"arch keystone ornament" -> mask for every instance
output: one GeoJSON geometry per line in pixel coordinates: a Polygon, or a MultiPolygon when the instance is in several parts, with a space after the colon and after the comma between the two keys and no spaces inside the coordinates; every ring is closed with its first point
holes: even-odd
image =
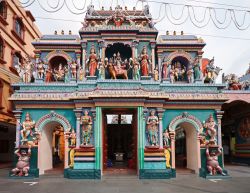
{"type": "Polygon", "coordinates": [[[71,126],[69,122],[65,117],[61,115],[56,113],[55,111],[52,111],[48,114],[47,114],[39,119],[36,124],[35,126],[35,130],[41,133],[43,128],[44,128],[45,125],[49,123],[54,121],[59,123],[63,126],[64,130],[64,132],[69,132],[71,130],[71,126]]]}

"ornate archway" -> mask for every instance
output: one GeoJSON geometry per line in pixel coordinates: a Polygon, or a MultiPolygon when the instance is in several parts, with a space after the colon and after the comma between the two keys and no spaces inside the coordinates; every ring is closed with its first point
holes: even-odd
{"type": "Polygon", "coordinates": [[[183,112],[182,114],[176,117],[170,122],[169,126],[169,130],[172,135],[171,140],[171,152],[172,168],[175,168],[176,163],[176,159],[175,148],[176,150],[175,143],[176,139],[175,138],[176,133],[176,129],[180,127],[184,129],[187,135],[185,138],[186,144],[185,142],[186,160],[186,164],[188,164],[184,167],[194,170],[197,174],[201,166],[200,147],[200,134],[203,130],[203,126],[199,119],[194,116],[187,113],[188,112],[183,112]]]}
{"type": "Polygon", "coordinates": [[[47,62],[51,60],[53,58],[57,56],[60,56],[67,60],[68,62],[72,61],[72,58],[69,54],[62,50],[55,50],[47,54],[47,56],[45,58],[47,62]]]}
{"type": "Polygon", "coordinates": [[[63,116],[53,111],[51,111],[51,113],[44,116],[40,118],[37,122],[35,126],[35,129],[39,131],[40,132],[42,132],[43,127],[47,124],[51,122],[56,122],[60,123],[63,127],[64,128],[64,132],[70,131],[71,130],[71,126],[68,120],[63,116]]]}
{"type": "Polygon", "coordinates": [[[178,50],[176,51],[171,53],[167,56],[166,61],[164,57],[164,62],[166,62],[171,63],[173,59],[177,57],[181,57],[186,58],[189,62],[189,63],[193,62],[194,58],[187,52],[183,50],[178,50]]]}
{"type": "Polygon", "coordinates": [[[182,115],[180,115],[176,117],[170,122],[169,127],[169,131],[174,132],[177,126],[182,123],[185,122],[191,123],[195,128],[198,133],[201,133],[203,129],[203,126],[199,119],[198,119],[194,116],[187,113],[188,112],[183,112],[182,115]]]}

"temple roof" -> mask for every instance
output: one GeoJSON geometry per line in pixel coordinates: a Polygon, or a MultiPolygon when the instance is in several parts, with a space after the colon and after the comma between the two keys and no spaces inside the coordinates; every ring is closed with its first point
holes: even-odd
{"type": "Polygon", "coordinates": [[[39,39],[42,40],[76,40],[80,38],[79,35],[44,35],[39,39]]]}

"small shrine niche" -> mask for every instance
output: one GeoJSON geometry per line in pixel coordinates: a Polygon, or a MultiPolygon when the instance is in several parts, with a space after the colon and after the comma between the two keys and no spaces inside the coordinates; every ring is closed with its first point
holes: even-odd
{"type": "Polygon", "coordinates": [[[171,63],[171,69],[174,70],[174,81],[177,82],[179,81],[180,82],[184,81],[185,83],[187,80],[187,71],[189,67],[190,63],[189,62],[186,58],[179,56],[178,56],[174,58],[171,63]]]}

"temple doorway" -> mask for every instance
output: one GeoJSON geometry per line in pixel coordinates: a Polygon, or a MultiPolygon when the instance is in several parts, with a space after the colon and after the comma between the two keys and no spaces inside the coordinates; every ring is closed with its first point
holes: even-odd
{"type": "Polygon", "coordinates": [[[197,141],[197,132],[195,128],[192,124],[187,122],[184,122],[179,124],[176,128],[175,133],[176,131],[175,151],[175,160],[176,168],[177,172],[182,173],[199,173],[198,159],[199,160],[200,159],[198,156],[198,149],[199,149],[197,141]]]}
{"type": "Polygon", "coordinates": [[[50,122],[44,126],[43,131],[42,129],[41,139],[39,143],[39,152],[38,159],[39,157],[38,163],[39,173],[42,174],[54,174],[63,173],[64,168],[65,152],[64,130],[62,125],[60,123],[54,122],[50,122]]]}
{"type": "Polygon", "coordinates": [[[104,174],[136,174],[137,164],[137,117],[136,110],[132,109],[117,109],[113,110],[104,110],[103,113],[104,122],[103,135],[103,170],[104,174]]]}

